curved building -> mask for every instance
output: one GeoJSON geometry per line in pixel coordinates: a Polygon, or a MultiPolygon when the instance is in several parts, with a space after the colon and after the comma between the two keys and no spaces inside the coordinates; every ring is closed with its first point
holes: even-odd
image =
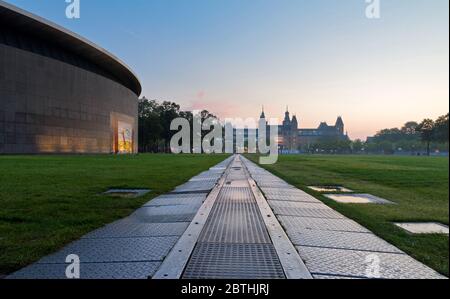
{"type": "Polygon", "coordinates": [[[83,38],[61,27],[6,3],[0,0],[0,154],[105,153],[137,153],[137,128],[138,98],[141,92],[141,85],[135,74],[125,64],[108,52],[83,38]]]}

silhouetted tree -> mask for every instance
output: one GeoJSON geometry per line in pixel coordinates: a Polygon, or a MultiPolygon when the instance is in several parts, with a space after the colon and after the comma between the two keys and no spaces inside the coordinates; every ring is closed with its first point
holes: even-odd
{"type": "Polygon", "coordinates": [[[436,120],[435,125],[435,138],[437,142],[448,143],[449,141],[449,114],[440,117],[436,120]]]}
{"type": "Polygon", "coordinates": [[[435,128],[435,124],[433,120],[429,119],[424,119],[426,120],[422,121],[417,128],[417,132],[418,130],[420,132],[422,141],[426,143],[427,147],[427,154],[429,157],[430,153],[430,147],[431,143],[434,139],[435,128]]]}

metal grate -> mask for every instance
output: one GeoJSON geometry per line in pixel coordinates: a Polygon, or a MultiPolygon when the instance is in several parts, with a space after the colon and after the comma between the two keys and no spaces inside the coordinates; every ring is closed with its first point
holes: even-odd
{"type": "Polygon", "coordinates": [[[216,203],[231,202],[255,203],[257,202],[254,199],[253,194],[250,188],[248,187],[223,187],[221,190],[219,195],[217,199],[216,198],[216,203]]]}
{"type": "Polygon", "coordinates": [[[280,279],[285,278],[283,270],[278,258],[275,250],[272,244],[229,244],[207,243],[199,243],[196,247],[183,276],[184,279],[280,279]]]}
{"type": "Polygon", "coordinates": [[[236,243],[271,243],[270,238],[268,234],[264,223],[259,212],[258,207],[256,203],[230,202],[225,203],[219,203],[215,205],[209,217],[205,227],[198,242],[236,243]]]}
{"type": "Polygon", "coordinates": [[[272,243],[256,201],[248,183],[247,177],[240,163],[234,162],[227,176],[227,181],[231,184],[222,188],[199,238],[198,242],[185,270],[183,278],[188,279],[268,279],[285,278],[284,272],[275,249],[272,243]]]}

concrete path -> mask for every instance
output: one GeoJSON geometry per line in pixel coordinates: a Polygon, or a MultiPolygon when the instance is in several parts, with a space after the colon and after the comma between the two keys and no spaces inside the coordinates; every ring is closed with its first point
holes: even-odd
{"type": "Polygon", "coordinates": [[[362,226],[338,213],[310,195],[292,186],[241,156],[233,156],[207,171],[195,177],[169,194],[158,197],[142,207],[130,216],[91,233],[54,254],[44,258],[38,262],[13,274],[8,278],[43,279],[66,279],[66,257],[74,253],[81,258],[81,279],[143,279],[150,278],[159,279],[188,278],[256,279],[261,278],[315,279],[392,278],[445,278],[433,270],[410,257],[390,244],[377,237],[362,226]]]}

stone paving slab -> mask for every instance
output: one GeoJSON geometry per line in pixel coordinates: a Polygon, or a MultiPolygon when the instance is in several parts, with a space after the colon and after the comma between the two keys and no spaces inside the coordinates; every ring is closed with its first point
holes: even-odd
{"type": "MultiPolygon", "coordinates": [[[[162,262],[127,262],[125,263],[80,263],[80,279],[147,279],[154,274],[162,262]]],[[[8,278],[11,279],[31,279],[35,278],[44,279],[66,279],[65,271],[68,264],[34,264],[15,273],[8,278]]]]}
{"type": "Polygon", "coordinates": [[[41,264],[56,264],[65,263],[67,255],[75,254],[79,256],[81,262],[86,263],[132,262],[162,261],[179,238],[177,237],[143,237],[141,238],[121,238],[87,239],[82,239],[67,246],[55,254],[45,257],[36,263],[41,264]]]}
{"type": "Polygon", "coordinates": [[[311,218],[291,216],[279,216],[278,218],[281,223],[288,233],[291,231],[295,232],[301,229],[330,230],[328,231],[341,231],[352,232],[369,233],[369,231],[365,228],[353,221],[349,219],[333,219],[315,218],[311,218]]]}
{"type": "Polygon", "coordinates": [[[85,239],[112,238],[146,237],[167,236],[181,236],[190,224],[186,222],[174,223],[143,223],[130,221],[129,219],[124,219],[113,223],[92,232],[84,236],[85,239]]]}
{"type": "Polygon", "coordinates": [[[133,213],[130,217],[137,217],[141,219],[144,219],[149,216],[162,215],[172,215],[189,214],[196,213],[201,205],[165,205],[163,206],[145,206],[140,208],[133,213]]]}
{"type": "Polygon", "coordinates": [[[324,280],[350,280],[361,279],[363,278],[348,277],[344,276],[322,275],[313,275],[314,280],[315,279],[324,280]]]}
{"type": "Polygon", "coordinates": [[[401,279],[442,279],[445,278],[430,268],[422,264],[405,254],[379,253],[375,253],[360,251],[305,247],[297,247],[301,257],[312,274],[328,275],[349,276],[359,278],[401,279]],[[371,277],[372,269],[374,256],[379,259],[379,276],[375,277],[371,277]]]}
{"type": "Polygon", "coordinates": [[[189,214],[185,214],[163,215],[136,215],[132,216],[133,221],[137,221],[145,223],[179,223],[188,222],[190,223],[194,218],[196,214],[197,213],[187,213],[189,214]]]}
{"type": "Polygon", "coordinates": [[[306,202],[315,203],[320,203],[322,202],[306,194],[299,192],[288,192],[288,190],[284,190],[287,192],[283,192],[283,189],[265,188],[261,188],[266,198],[266,199],[270,200],[285,201],[306,202]]]}
{"type": "Polygon", "coordinates": [[[212,190],[217,182],[205,181],[196,181],[192,182],[192,181],[184,184],[178,187],[173,191],[176,192],[182,192],[197,191],[212,190]]]}
{"type": "Polygon", "coordinates": [[[309,209],[332,210],[334,210],[320,202],[304,202],[286,201],[272,200],[268,200],[269,205],[273,208],[281,208],[281,207],[286,208],[290,208],[309,209]]]}
{"type": "Polygon", "coordinates": [[[203,203],[206,198],[206,194],[175,194],[169,195],[160,196],[150,201],[144,205],[144,207],[157,206],[162,206],[185,205],[190,205],[199,206],[203,203]]]}
{"type": "Polygon", "coordinates": [[[320,218],[339,219],[343,219],[346,218],[334,210],[324,209],[307,209],[303,208],[281,207],[272,207],[273,211],[274,211],[275,215],[286,216],[292,216],[307,217],[320,218]]]}
{"type": "Polygon", "coordinates": [[[350,232],[328,231],[321,230],[299,229],[294,232],[289,232],[289,237],[294,245],[312,247],[318,247],[339,249],[343,249],[376,252],[397,253],[402,254],[403,252],[394,246],[370,233],[356,233],[350,232]]]}
{"type": "Polygon", "coordinates": [[[394,204],[394,203],[385,199],[371,195],[372,194],[324,194],[324,196],[339,203],[348,204],[385,204],[394,204]]]}

